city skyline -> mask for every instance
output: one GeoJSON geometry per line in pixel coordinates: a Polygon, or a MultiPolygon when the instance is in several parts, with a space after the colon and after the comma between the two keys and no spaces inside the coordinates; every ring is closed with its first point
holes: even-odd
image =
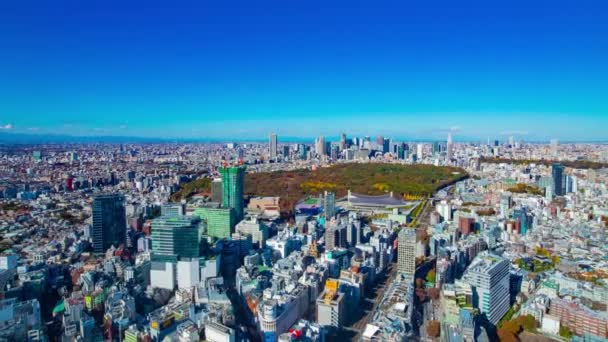
{"type": "Polygon", "coordinates": [[[216,4],[200,3],[169,8],[151,4],[134,3],[120,6],[64,3],[29,7],[19,4],[3,4],[0,13],[0,37],[5,43],[6,58],[0,67],[3,77],[0,81],[0,133],[44,135],[111,136],[181,139],[264,139],[271,130],[281,136],[306,137],[338,135],[342,129],[353,135],[379,135],[417,139],[444,139],[448,131],[472,139],[514,135],[529,141],[543,141],[555,138],[565,141],[597,141],[606,139],[601,128],[608,124],[607,107],[603,98],[608,72],[604,62],[608,56],[606,6],[601,2],[581,4],[560,3],[550,7],[518,3],[504,7],[475,1],[456,9],[449,4],[430,7],[408,4],[369,5],[348,3],[289,4],[272,2],[265,6],[246,4],[225,9],[216,4]]]}

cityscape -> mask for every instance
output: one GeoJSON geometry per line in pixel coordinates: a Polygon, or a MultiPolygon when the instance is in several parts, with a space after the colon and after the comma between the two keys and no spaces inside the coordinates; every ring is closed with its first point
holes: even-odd
{"type": "Polygon", "coordinates": [[[63,342],[347,342],[608,342],[608,52],[608,6],[600,1],[561,2],[413,1],[179,1],[168,3],[153,1],[98,2],[59,0],[51,2],[2,2],[0,10],[0,341],[63,342]]]}
{"type": "Polygon", "coordinates": [[[2,214],[1,219],[2,339],[20,341],[102,341],[328,341],[346,339],[357,341],[506,341],[529,338],[544,340],[602,341],[608,337],[608,274],[606,232],[608,221],[608,144],[531,144],[511,138],[483,143],[455,143],[450,135],[442,142],[402,142],[380,137],[342,135],[337,142],[319,137],[312,143],[283,143],[277,134],[270,134],[267,143],[177,144],[82,144],[10,145],[2,147],[2,214]],[[280,180],[278,189],[251,186],[248,182],[270,182],[280,180]],[[333,176],[343,170],[355,172],[350,181],[333,176]],[[401,188],[392,179],[405,183],[410,176],[417,186],[401,188]],[[358,193],[363,181],[371,183],[369,193],[358,193]],[[284,180],[296,173],[302,178],[297,184],[284,180]],[[298,197],[288,202],[293,190],[298,197]]]}

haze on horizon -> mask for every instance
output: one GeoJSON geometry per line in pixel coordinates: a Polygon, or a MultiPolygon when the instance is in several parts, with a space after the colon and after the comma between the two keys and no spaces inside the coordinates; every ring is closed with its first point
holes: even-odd
{"type": "Polygon", "coordinates": [[[271,132],[290,137],[336,136],[343,131],[351,135],[377,135],[423,139],[444,138],[448,132],[467,138],[490,139],[512,135],[525,140],[605,140],[608,123],[608,2],[598,1],[536,3],[516,1],[500,5],[483,1],[452,2],[439,1],[424,5],[401,2],[312,1],[301,3],[279,1],[218,3],[208,1],[174,4],[147,1],[90,3],[59,0],[52,2],[7,2],[0,5],[0,133],[187,138],[262,138],[271,132]]]}

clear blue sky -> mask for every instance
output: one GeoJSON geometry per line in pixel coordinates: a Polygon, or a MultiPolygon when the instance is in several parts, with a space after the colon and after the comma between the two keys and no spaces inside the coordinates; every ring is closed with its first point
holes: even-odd
{"type": "Polygon", "coordinates": [[[20,0],[0,2],[0,132],[43,134],[110,135],[166,137],[253,138],[276,132],[281,136],[337,135],[341,133],[420,138],[445,137],[447,130],[461,137],[481,138],[510,135],[525,139],[608,140],[608,1],[500,1],[420,1],[196,1],[192,2],[20,0]]]}

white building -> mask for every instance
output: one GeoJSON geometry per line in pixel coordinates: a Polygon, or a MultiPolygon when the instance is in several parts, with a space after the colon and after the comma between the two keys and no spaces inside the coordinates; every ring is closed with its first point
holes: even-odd
{"type": "Polygon", "coordinates": [[[168,262],[152,262],[150,271],[151,283],[152,287],[168,289],[169,290],[174,290],[176,283],[176,268],[174,263],[168,262]]]}
{"type": "Polygon", "coordinates": [[[195,258],[187,261],[177,261],[177,284],[178,288],[182,289],[184,288],[188,289],[193,287],[197,285],[200,281],[200,263],[198,259],[195,258]]]}
{"type": "Polygon", "coordinates": [[[488,319],[492,324],[496,324],[506,313],[510,308],[509,277],[509,267],[510,263],[505,259],[495,255],[484,252],[476,257],[463,276],[464,281],[468,283],[473,289],[477,296],[477,306],[481,313],[485,313],[488,319]]]}
{"type": "Polygon", "coordinates": [[[399,232],[398,239],[398,249],[397,253],[398,261],[398,272],[403,273],[413,276],[415,272],[416,239],[416,230],[409,228],[404,228],[399,232]]]}

